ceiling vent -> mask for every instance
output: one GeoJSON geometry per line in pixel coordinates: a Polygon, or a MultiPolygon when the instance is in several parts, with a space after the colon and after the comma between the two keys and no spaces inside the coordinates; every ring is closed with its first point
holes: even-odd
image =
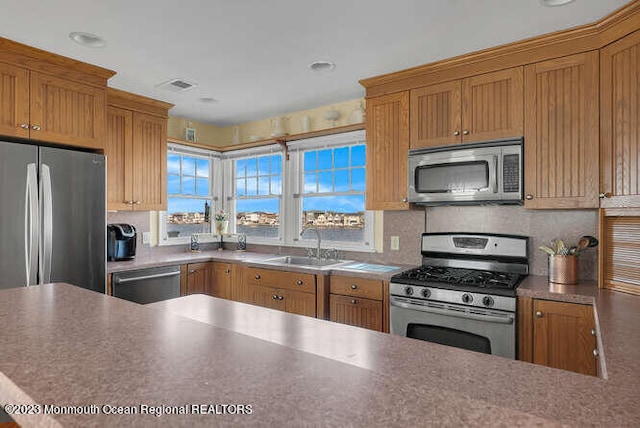
{"type": "Polygon", "coordinates": [[[162,89],[172,92],[182,92],[187,91],[192,88],[197,86],[197,83],[188,81],[184,79],[173,79],[168,81],[157,84],[156,87],[162,89]]]}

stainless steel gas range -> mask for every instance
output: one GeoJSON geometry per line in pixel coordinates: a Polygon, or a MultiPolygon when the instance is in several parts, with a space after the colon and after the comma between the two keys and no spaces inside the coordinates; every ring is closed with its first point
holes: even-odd
{"type": "Polygon", "coordinates": [[[422,266],[394,275],[390,284],[390,333],[413,338],[509,358],[515,358],[516,346],[516,288],[529,271],[528,258],[529,238],[524,236],[475,233],[424,233],[422,237],[421,250],[423,258],[422,266]]]}

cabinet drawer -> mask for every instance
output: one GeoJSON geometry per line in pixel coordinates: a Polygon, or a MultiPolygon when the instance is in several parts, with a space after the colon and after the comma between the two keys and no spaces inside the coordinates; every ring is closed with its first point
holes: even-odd
{"type": "Polygon", "coordinates": [[[377,300],[383,300],[383,287],[381,281],[355,277],[341,276],[330,276],[330,293],[337,294],[360,297],[377,300]]]}
{"type": "Polygon", "coordinates": [[[330,321],[356,326],[378,331],[382,331],[383,305],[381,301],[330,294],[330,321]]]}
{"type": "Polygon", "coordinates": [[[287,272],[258,268],[246,267],[244,273],[245,284],[259,285],[268,287],[281,288],[292,290],[312,293],[316,293],[316,284],[315,275],[311,274],[298,273],[294,272],[287,272]]]}

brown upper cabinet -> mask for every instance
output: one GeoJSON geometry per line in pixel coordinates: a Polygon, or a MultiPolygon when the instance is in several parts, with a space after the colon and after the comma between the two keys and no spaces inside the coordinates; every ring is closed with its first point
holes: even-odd
{"type": "Polygon", "coordinates": [[[367,131],[366,210],[405,210],[409,208],[407,197],[407,160],[409,144],[409,92],[393,94],[367,99],[366,133],[367,131]]]}
{"type": "Polygon", "coordinates": [[[598,165],[598,51],[593,51],[528,65],[525,69],[525,207],[544,209],[583,208],[598,208],[598,165]]]}
{"type": "Polygon", "coordinates": [[[475,76],[411,90],[410,148],[432,147],[460,143],[475,142],[522,136],[524,111],[523,106],[523,70],[521,66],[509,69],[475,76]]]}
{"type": "Polygon", "coordinates": [[[107,141],[105,147],[107,158],[107,208],[113,210],[166,210],[166,173],[167,127],[168,111],[173,105],[109,88],[108,92],[107,131],[107,141]]]}
{"type": "Polygon", "coordinates": [[[601,50],[601,169],[601,196],[600,206],[604,208],[619,207],[640,207],[640,30],[610,45],[601,50]]]}

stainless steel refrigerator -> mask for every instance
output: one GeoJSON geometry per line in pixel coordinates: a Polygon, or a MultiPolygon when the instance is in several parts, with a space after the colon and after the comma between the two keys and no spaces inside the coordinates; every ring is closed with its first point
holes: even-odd
{"type": "Polygon", "coordinates": [[[55,282],[65,282],[104,293],[106,277],[106,211],[105,158],[101,155],[64,149],[0,141],[0,289],[55,282]]]}

